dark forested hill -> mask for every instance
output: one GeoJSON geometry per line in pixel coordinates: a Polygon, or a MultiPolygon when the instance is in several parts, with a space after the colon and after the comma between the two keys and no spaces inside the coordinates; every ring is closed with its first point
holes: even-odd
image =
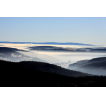
{"type": "Polygon", "coordinates": [[[1,68],[7,70],[14,70],[12,71],[16,70],[20,71],[21,70],[31,70],[31,69],[45,72],[56,73],[63,75],[70,76],[78,77],[79,76],[85,76],[89,74],[79,72],[66,69],[59,66],[57,66],[53,64],[46,63],[42,62],[28,61],[14,62],[12,62],[0,60],[1,68]]]}
{"type": "Polygon", "coordinates": [[[79,61],[73,64],[71,64],[69,65],[69,69],[74,70],[79,70],[79,71],[91,74],[96,75],[102,75],[106,76],[106,57],[100,57],[98,58],[94,58],[90,60],[85,60],[79,61]]]}
{"type": "Polygon", "coordinates": [[[90,60],[85,60],[79,61],[73,64],[70,64],[69,67],[74,67],[72,66],[80,67],[84,68],[82,67],[87,68],[96,68],[94,69],[99,68],[106,69],[106,57],[101,57],[97,58],[94,58],[90,60]]]}
{"type": "Polygon", "coordinates": [[[27,61],[19,62],[12,62],[0,60],[0,86],[3,87],[52,87],[61,86],[65,87],[72,86],[106,86],[106,77],[100,76],[102,77],[96,76],[86,76],[89,74],[79,73],[81,72],[76,72],[71,70],[67,70],[58,66],[46,63],[36,62],[27,61]],[[65,71],[67,71],[65,72],[71,76],[68,76],[64,75],[65,71]],[[73,76],[77,76],[78,77],[75,77],[73,76]]]}

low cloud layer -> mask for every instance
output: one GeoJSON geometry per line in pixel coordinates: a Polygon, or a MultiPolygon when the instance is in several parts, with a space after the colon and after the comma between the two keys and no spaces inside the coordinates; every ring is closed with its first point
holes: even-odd
{"type": "Polygon", "coordinates": [[[92,52],[96,53],[94,52],[101,53],[105,53],[106,51],[106,47],[93,47],[92,45],[92,48],[75,48],[65,47],[67,48],[53,46],[33,46],[28,48],[31,50],[35,50],[42,51],[51,51],[60,52],[58,51],[63,52],[91,52],[94,53],[92,52]]]}
{"type": "MultiPolygon", "coordinates": [[[[19,49],[17,48],[19,47],[14,48],[10,47],[0,47],[0,58],[1,60],[14,61],[16,62],[21,61],[35,61],[44,62],[48,63],[55,64],[62,67],[67,68],[67,67],[72,70],[74,70],[87,73],[91,74],[102,75],[106,75],[106,71],[103,68],[103,67],[97,69],[96,67],[95,69],[90,67],[88,69],[88,65],[87,67],[80,67],[79,68],[78,63],[78,61],[76,65],[68,67],[70,65],[68,64],[71,64],[77,61],[85,59],[91,59],[97,57],[106,56],[105,52],[101,53],[102,52],[98,53],[93,51],[94,52],[72,52],[72,50],[80,50],[78,49],[82,50],[82,48],[70,48],[70,49],[66,47],[67,48],[63,47],[47,46],[28,46],[27,48],[27,45],[24,49],[20,49],[21,47],[21,45],[19,49]]],[[[89,60],[84,61],[86,60],[82,61],[79,62],[79,63],[84,65],[83,63],[87,63],[85,62],[89,60]]],[[[100,46],[99,50],[105,50],[105,47],[101,48],[100,46]]],[[[88,48],[83,48],[84,51],[84,49],[88,50],[88,48]]],[[[93,48],[89,48],[90,51],[93,48]]],[[[97,50],[97,49],[98,48],[94,49],[97,50]]],[[[98,59],[97,61],[99,61],[98,59]]]]}
{"type": "Polygon", "coordinates": [[[78,71],[83,72],[90,74],[99,75],[105,75],[106,77],[106,57],[101,57],[97,58],[94,58],[90,60],[85,60],[79,61],[73,64],[70,64],[68,68],[69,69],[78,71]]]}

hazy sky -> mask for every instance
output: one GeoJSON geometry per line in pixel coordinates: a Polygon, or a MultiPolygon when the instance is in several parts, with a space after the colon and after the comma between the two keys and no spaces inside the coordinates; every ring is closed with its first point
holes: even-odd
{"type": "Polygon", "coordinates": [[[106,45],[106,17],[75,17],[77,18],[71,17],[0,17],[0,41],[8,41],[27,42],[68,42],[81,43],[99,45],[106,45]]]}

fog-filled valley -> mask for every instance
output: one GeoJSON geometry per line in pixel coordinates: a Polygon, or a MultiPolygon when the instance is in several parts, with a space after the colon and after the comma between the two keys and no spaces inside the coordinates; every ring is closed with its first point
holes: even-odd
{"type": "MultiPolygon", "coordinates": [[[[83,96],[87,101],[86,97],[92,97],[93,93],[99,99],[98,93],[103,94],[106,89],[106,40],[105,42],[106,36],[106,17],[0,17],[0,69],[1,87],[1,91],[3,94],[2,98],[5,97],[9,100],[8,98],[11,98],[11,102],[15,101],[11,97],[19,101],[21,96],[23,102],[24,97],[32,97],[35,102],[37,97],[41,102],[41,98],[48,100],[47,97],[52,100],[50,96],[47,95],[47,93],[53,97],[59,98],[57,95],[63,95],[63,92],[70,95],[66,96],[71,98],[75,97],[74,100],[76,100],[76,97],[82,99],[83,96]],[[50,93],[56,94],[54,96],[50,93]],[[104,92],[103,88],[105,89],[104,92]],[[27,95],[30,94],[31,96],[27,95]],[[59,93],[60,90],[60,94],[59,93]]],[[[91,99],[94,100],[94,98],[91,99]]]]}
{"type": "Polygon", "coordinates": [[[36,44],[23,44],[5,43],[1,43],[0,46],[0,60],[12,61],[13,62],[28,61],[32,61],[43,62],[57,65],[67,69],[74,70],[80,72],[96,75],[105,75],[106,77],[106,67],[105,69],[106,61],[105,63],[106,57],[106,48],[105,46],[101,46],[85,45],[60,45],[36,44]],[[95,58],[99,58],[101,57],[105,57],[100,60],[102,61],[99,61],[99,59],[94,60],[96,61],[91,62],[91,59],[95,58]],[[93,64],[95,63],[96,65],[93,64]],[[100,65],[101,64],[103,65],[100,65]]]}
{"type": "Polygon", "coordinates": [[[71,86],[80,86],[78,87],[85,86],[106,86],[105,82],[106,80],[106,62],[105,47],[101,47],[84,45],[58,45],[38,44],[23,44],[1,43],[0,46],[0,62],[2,70],[1,71],[1,80],[4,78],[9,79],[1,83],[0,86],[20,86],[27,87],[31,86],[35,87],[35,86],[39,87],[54,86],[71,86]],[[14,78],[15,84],[13,81],[14,78]]]}

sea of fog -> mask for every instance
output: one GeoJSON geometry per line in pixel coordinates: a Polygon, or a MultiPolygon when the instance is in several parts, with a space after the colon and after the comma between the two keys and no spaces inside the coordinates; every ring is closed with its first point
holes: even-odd
{"type": "MultiPolygon", "coordinates": [[[[46,51],[31,50],[27,47],[38,46],[44,46],[46,45],[30,44],[3,44],[5,43],[2,44],[1,42],[0,47],[8,47],[20,49],[29,51],[27,52],[20,51],[20,53],[30,57],[30,62],[32,59],[32,61],[34,60],[35,62],[34,58],[38,58],[39,59],[43,62],[52,63],[50,64],[55,64],[62,67],[67,68],[69,65],[70,64],[74,63],[81,60],[86,60],[98,57],[106,57],[106,53],[92,53],[76,52],[62,52],[46,51]]],[[[79,48],[83,48],[86,46],[82,46],[66,45],[50,45],[50,46],[65,47],[70,47],[79,48]]]]}

